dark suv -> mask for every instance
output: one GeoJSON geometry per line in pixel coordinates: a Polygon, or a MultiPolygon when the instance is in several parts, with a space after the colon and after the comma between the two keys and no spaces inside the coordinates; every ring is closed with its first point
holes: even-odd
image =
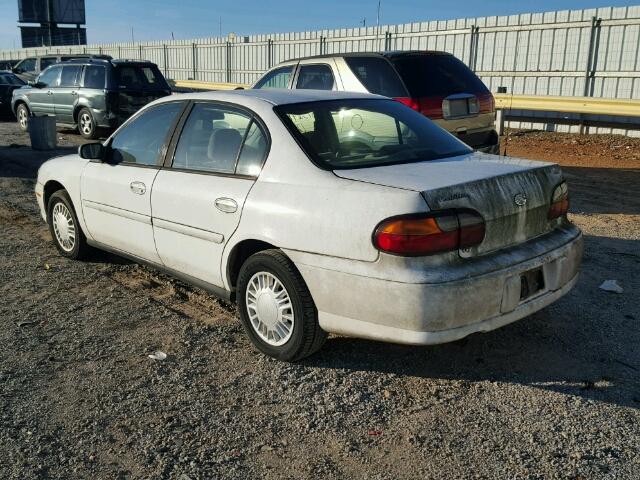
{"type": "Polygon", "coordinates": [[[390,97],[420,112],[473,148],[488,153],[499,154],[499,138],[495,129],[495,106],[492,94],[479,78],[461,61],[450,53],[434,51],[394,51],[378,53],[344,53],[302,58],[283,62],[265,73],[251,88],[292,88],[367,92],[390,97]]]}
{"type": "Polygon", "coordinates": [[[22,129],[26,131],[30,115],[55,115],[57,123],[77,127],[81,135],[86,138],[96,138],[99,128],[116,128],[140,108],[153,100],[171,94],[171,90],[165,79],[155,64],[146,61],[90,59],[78,59],[64,62],[49,67],[38,76],[36,82],[31,82],[29,86],[14,90],[12,98],[12,108],[22,129]]]}

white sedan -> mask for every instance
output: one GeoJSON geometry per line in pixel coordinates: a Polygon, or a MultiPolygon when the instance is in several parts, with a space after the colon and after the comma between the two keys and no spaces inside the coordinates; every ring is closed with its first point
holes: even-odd
{"type": "Polygon", "coordinates": [[[176,95],[150,103],[118,129],[106,142],[82,145],[77,154],[48,160],[39,170],[36,189],[38,203],[60,253],[69,258],[83,258],[92,247],[107,250],[156,268],[228,300],[236,300],[245,331],[260,351],[286,361],[300,359],[319,350],[329,333],[409,344],[433,344],[454,341],[475,332],[486,332],[522,318],[554,302],[570,290],[576,282],[582,254],[582,233],[567,220],[568,190],[558,165],[476,153],[424,116],[393,100],[373,95],[319,91],[253,90],[176,95]]]}

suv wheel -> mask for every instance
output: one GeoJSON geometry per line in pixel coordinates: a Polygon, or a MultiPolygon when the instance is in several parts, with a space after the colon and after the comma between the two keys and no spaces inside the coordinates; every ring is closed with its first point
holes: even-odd
{"type": "Polygon", "coordinates": [[[77,125],[78,123],[78,130],[81,136],[87,139],[93,139],[97,138],[97,128],[93,117],[89,109],[84,108],[79,111],[77,125]]]}
{"type": "Polygon", "coordinates": [[[16,115],[19,126],[22,131],[27,131],[28,127],[29,111],[26,105],[21,103],[16,110],[16,115]]]}
{"type": "Polygon", "coordinates": [[[239,273],[237,299],[238,307],[244,328],[253,344],[263,353],[281,360],[296,361],[308,356],[320,349],[328,335],[319,327],[316,308],[310,293],[302,277],[292,262],[280,250],[266,250],[253,255],[243,265],[239,273]]]}
{"type": "Polygon", "coordinates": [[[79,259],[85,257],[90,248],[86,241],[86,237],[82,231],[70,198],[68,194],[65,190],[57,190],[50,198],[48,203],[47,216],[51,235],[56,246],[60,254],[66,257],[74,259],[79,259]]]}

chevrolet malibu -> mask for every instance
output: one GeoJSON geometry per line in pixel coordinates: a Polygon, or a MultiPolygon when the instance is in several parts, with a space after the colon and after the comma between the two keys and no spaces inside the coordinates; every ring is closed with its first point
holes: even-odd
{"type": "Polygon", "coordinates": [[[81,145],[78,154],[48,160],[39,170],[36,188],[38,204],[60,254],[77,260],[94,248],[103,249],[153,267],[235,303],[247,334],[259,351],[283,360],[295,361],[318,351],[329,333],[414,345],[443,343],[512,323],[554,302],[569,291],[576,282],[582,254],[582,233],[567,220],[568,190],[558,165],[477,153],[415,110],[387,98],[366,94],[318,91],[253,90],[176,95],[155,101],[136,113],[105,142],[81,145]]]}

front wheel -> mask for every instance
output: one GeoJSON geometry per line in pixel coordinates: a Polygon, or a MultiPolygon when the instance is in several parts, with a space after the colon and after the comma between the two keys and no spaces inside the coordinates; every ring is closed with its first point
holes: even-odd
{"type": "Polygon", "coordinates": [[[65,190],[60,190],[53,193],[48,203],[48,219],[49,227],[54,243],[60,254],[66,257],[74,259],[80,259],[85,257],[90,249],[85,236],[81,229],[69,195],[65,190]]]}
{"type": "Polygon", "coordinates": [[[89,139],[95,139],[98,137],[97,128],[94,118],[89,109],[84,108],[79,111],[78,116],[78,130],[82,137],[89,139]]]}
{"type": "Polygon", "coordinates": [[[238,280],[237,303],[244,328],[253,344],[263,353],[284,361],[296,361],[311,355],[321,348],[328,335],[319,327],[316,308],[310,293],[302,277],[292,262],[280,250],[265,250],[250,257],[242,266],[238,280]]]}

